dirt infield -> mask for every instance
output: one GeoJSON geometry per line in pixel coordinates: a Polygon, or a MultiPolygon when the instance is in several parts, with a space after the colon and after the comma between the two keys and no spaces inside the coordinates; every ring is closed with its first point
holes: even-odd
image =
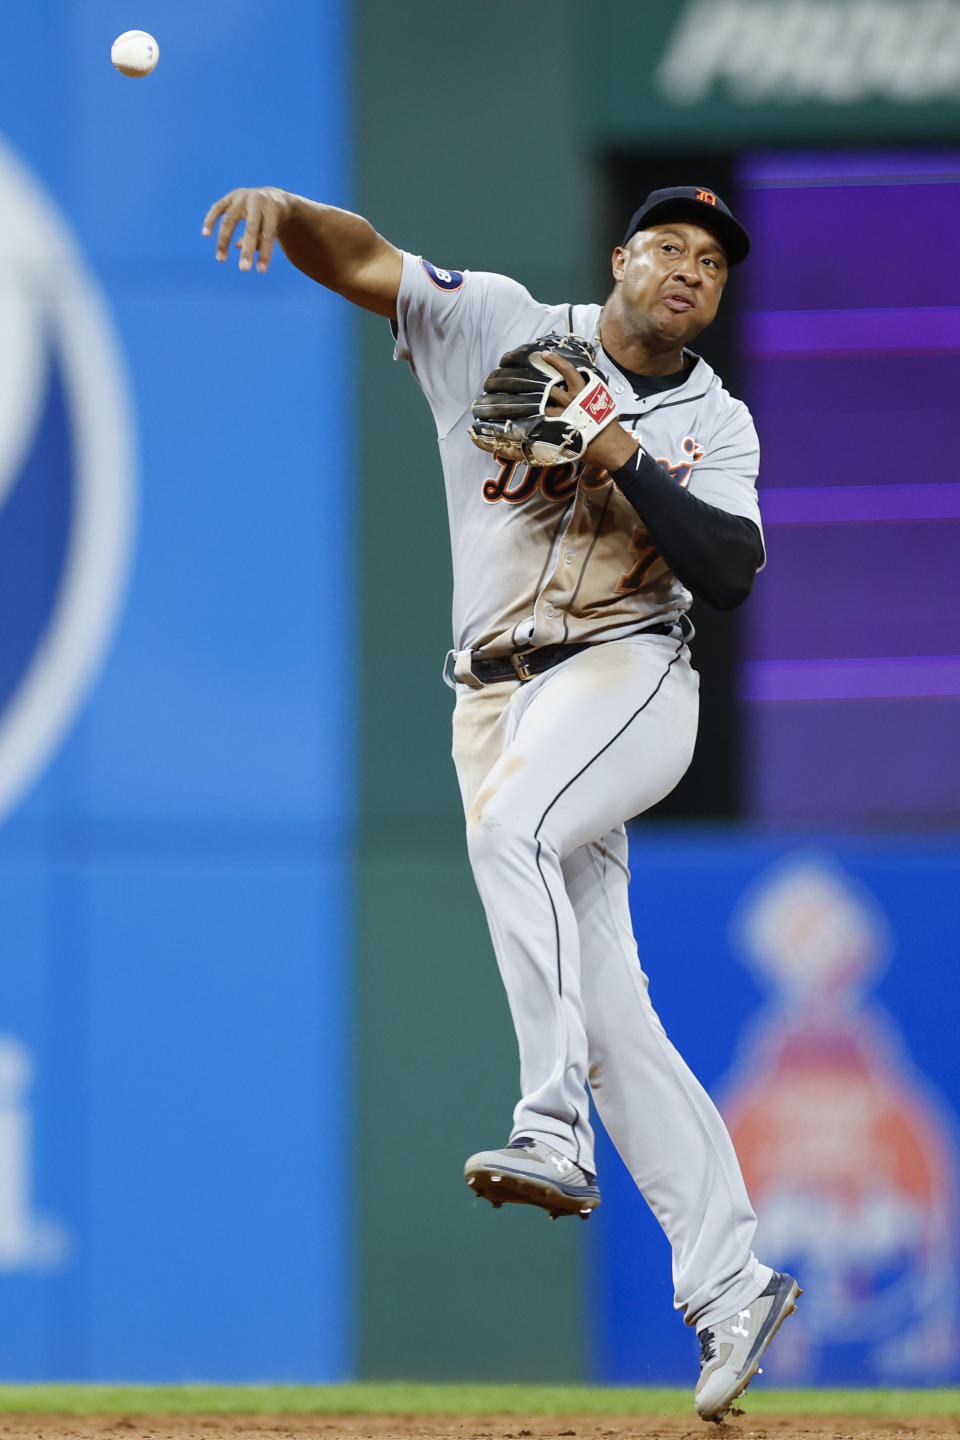
{"type": "Polygon", "coordinates": [[[635,1437],[661,1437],[665,1440],[830,1440],[889,1440],[900,1435],[915,1440],[934,1440],[960,1435],[960,1417],[948,1416],[775,1415],[744,1412],[713,1428],[694,1417],[641,1415],[634,1417],[400,1415],[396,1416],[226,1415],[0,1415],[0,1440],[93,1440],[97,1436],[116,1440],[308,1440],[450,1440],[584,1440],[631,1440],[635,1437]]]}

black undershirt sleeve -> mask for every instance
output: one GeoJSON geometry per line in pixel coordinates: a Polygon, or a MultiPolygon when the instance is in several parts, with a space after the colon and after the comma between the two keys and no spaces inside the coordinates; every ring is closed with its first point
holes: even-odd
{"type": "Polygon", "coordinates": [[[730,610],[746,600],[764,556],[760,531],[754,523],[698,499],[676,483],[664,467],[641,450],[611,478],[636,511],[671,571],[697,597],[719,610],[730,610]]]}

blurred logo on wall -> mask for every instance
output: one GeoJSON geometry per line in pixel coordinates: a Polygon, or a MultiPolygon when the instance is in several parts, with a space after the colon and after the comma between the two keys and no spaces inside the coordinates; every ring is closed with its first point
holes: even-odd
{"type": "Polygon", "coordinates": [[[875,99],[898,106],[940,103],[955,105],[958,99],[957,43],[960,38],[960,3],[956,0],[888,0],[880,7],[872,0],[745,0],[690,0],[680,12],[655,71],[659,96],[672,106],[695,107],[715,94],[738,106],[854,105],[875,99]]]}
{"type": "Polygon", "coordinates": [[[130,413],[124,368],[99,288],[85,266],[69,228],[34,175],[0,139],[0,184],[4,198],[4,220],[0,238],[0,560],[0,819],[8,813],[51,757],[76,715],[100,667],[115,624],[123,594],[131,544],[134,487],[130,413]]]}
{"type": "Polygon", "coordinates": [[[67,1231],[55,1220],[34,1212],[32,1193],[33,1171],[33,1127],[29,1093],[34,1071],[33,1059],[25,1046],[12,1036],[0,1034],[0,1272],[27,1270],[57,1270],[70,1258],[67,1231]]]}
{"type": "Polygon", "coordinates": [[[894,956],[890,929],[876,900],[825,854],[797,853],[763,873],[746,894],[734,918],[734,947],[774,995],[743,1035],[735,1071],[719,1096],[759,1218],[757,1251],[771,1263],[795,1270],[806,1290],[803,1304],[764,1367],[780,1383],[827,1382],[855,1370],[869,1380],[891,1382],[930,1381],[952,1372],[960,1355],[956,1323],[958,1296],[956,1205],[958,1158],[955,1117],[915,1067],[891,1018],[865,991],[894,956]]]}

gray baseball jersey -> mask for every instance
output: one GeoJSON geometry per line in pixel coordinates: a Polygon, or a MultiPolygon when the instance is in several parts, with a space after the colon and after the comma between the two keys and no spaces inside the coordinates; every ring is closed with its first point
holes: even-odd
{"type": "MultiPolygon", "coordinates": [[[[551,331],[572,332],[596,342],[600,305],[539,304],[517,281],[495,273],[441,270],[405,252],[398,301],[396,357],[408,361],[428,400],[435,420],[446,485],[454,574],[453,633],[455,650],[496,655],[531,646],[617,638],[650,623],[678,618],[693,599],[663,561],[631,505],[603,471],[572,465],[544,468],[504,463],[475,447],[469,438],[470,403],[505,350],[551,331]]],[[[601,348],[598,363],[610,383],[624,428],[634,431],[645,450],[702,500],[761,525],[756,490],[759,448],[753,421],[743,403],[732,398],[709,365],[698,357],[682,385],[640,399],[629,381],[601,348]]]]}

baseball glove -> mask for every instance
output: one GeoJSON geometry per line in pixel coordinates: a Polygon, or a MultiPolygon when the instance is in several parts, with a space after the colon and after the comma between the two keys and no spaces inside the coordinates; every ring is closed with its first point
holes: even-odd
{"type": "Polygon", "coordinates": [[[473,443],[503,460],[519,461],[546,467],[579,460],[594,437],[616,418],[617,408],[604,377],[596,370],[596,348],[579,335],[552,333],[504,353],[499,367],[487,375],[482,391],[470,405],[474,420],[468,432],[473,443]],[[559,372],[543,359],[544,350],[557,353],[574,365],[587,383],[559,415],[549,416],[545,413],[555,386],[562,387],[551,399],[560,404],[565,393],[559,372]]]}

